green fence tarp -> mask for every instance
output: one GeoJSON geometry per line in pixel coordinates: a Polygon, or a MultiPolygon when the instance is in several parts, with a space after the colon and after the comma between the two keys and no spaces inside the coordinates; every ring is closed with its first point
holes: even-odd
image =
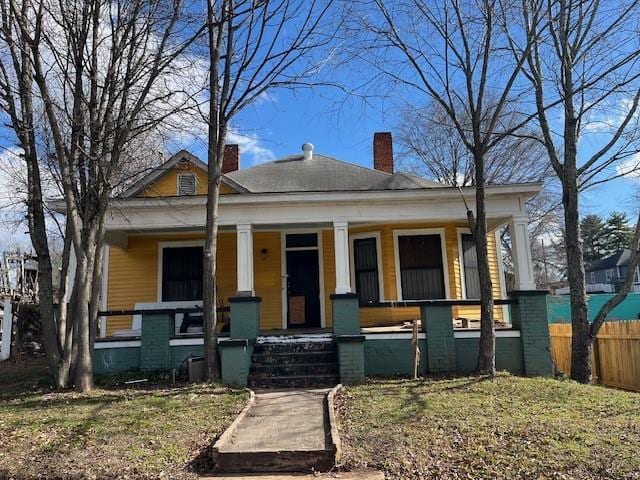
{"type": "MultiPolygon", "coordinates": [[[[620,321],[637,320],[640,315],[640,293],[630,293],[625,300],[608,314],[607,321],[620,321]]],[[[570,300],[569,295],[548,296],[548,313],[549,323],[570,323],[570,300]]],[[[594,294],[588,296],[588,313],[591,322],[604,303],[614,296],[614,294],[594,294]]]]}

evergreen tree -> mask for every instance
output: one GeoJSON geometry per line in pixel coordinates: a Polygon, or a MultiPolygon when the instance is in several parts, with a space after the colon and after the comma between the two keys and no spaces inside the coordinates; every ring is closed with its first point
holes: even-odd
{"type": "Polygon", "coordinates": [[[604,230],[604,244],[606,255],[612,255],[624,249],[629,248],[632,243],[634,234],[634,228],[630,225],[629,220],[626,214],[621,212],[611,212],[607,219],[604,230]]]}
{"type": "Polygon", "coordinates": [[[603,258],[608,255],[608,250],[606,242],[606,229],[607,225],[601,216],[595,214],[591,214],[582,218],[580,224],[580,228],[583,245],[584,257],[585,261],[589,262],[603,258]]]}

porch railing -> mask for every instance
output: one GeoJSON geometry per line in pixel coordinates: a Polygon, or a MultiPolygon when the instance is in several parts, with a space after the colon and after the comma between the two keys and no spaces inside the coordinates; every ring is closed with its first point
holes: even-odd
{"type": "MultiPolygon", "coordinates": [[[[179,335],[190,335],[190,332],[183,331],[183,325],[185,321],[189,322],[189,315],[196,315],[200,314],[200,322],[196,318],[193,323],[202,325],[202,316],[203,308],[198,305],[193,307],[152,308],[138,309],[113,309],[98,312],[98,317],[103,318],[129,316],[142,315],[169,315],[174,325],[174,330],[179,331],[176,327],[176,315],[182,314],[184,316],[181,320],[179,335]]],[[[230,306],[220,306],[216,309],[218,314],[227,315],[227,321],[230,310],[230,306]]],[[[202,332],[196,332],[195,335],[202,335],[202,332]]],[[[131,335],[138,338],[141,335],[131,335]]]]}

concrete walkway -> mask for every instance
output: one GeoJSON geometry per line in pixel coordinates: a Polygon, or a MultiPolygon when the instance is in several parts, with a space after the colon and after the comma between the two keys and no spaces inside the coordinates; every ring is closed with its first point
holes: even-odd
{"type": "Polygon", "coordinates": [[[257,391],[253,403],[243,411],[229,428],[215,444],[213,450],[213,455],[216,471],[221,473],[308,472],[328,472],[334,467],[337,448],[333,445],[326,397],[329,389],[303,389],[299,390],[257,391]]]}
{"type": "Polygon", "coordinates": [[[233,434],[232,442],[225,451],[259,452],[264,451],[312,451],[325,449],[327,440],[325,400],[328,389],[299,390],[267,391],[256,392],[255,403],[233,434]]]}

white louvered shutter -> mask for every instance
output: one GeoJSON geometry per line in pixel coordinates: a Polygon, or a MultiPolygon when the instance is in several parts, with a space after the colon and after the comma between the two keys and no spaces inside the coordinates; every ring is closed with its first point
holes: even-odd
{"type": "Polygon", "coordinates": [[[196,176],[191,173],[186,174],[178,174],[178,196],[192,195],[196,195],[196,176]]]}

